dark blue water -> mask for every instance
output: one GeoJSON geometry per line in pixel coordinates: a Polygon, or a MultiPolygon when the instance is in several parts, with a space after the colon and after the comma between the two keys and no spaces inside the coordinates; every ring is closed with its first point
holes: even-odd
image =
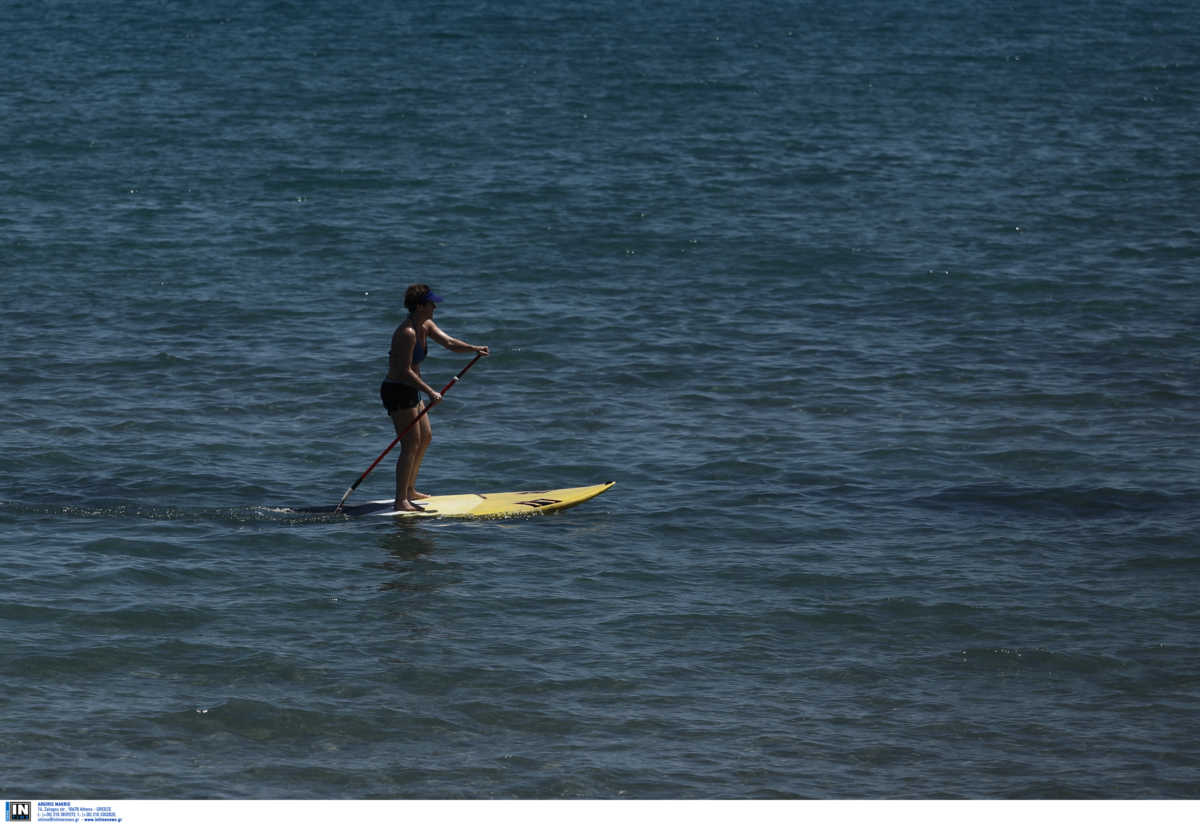
{"type": "MultiPolygon", "coordinates": [[[[0,6],[0,520],[3,731],[21,744],[0,775],[5,797],[490,798],[1194,798],[1200,795],[1199,422],[1200,10],[1183,2],[1064,2],[621,3],[63,2],[0,6]],[[445,297],[438,320],[450,334],[493,348],[437,410],[421,485],[440,494],[618,482],[606,495],[560,514],[515,521],[402,523],[306,516],[284,508],[332,504],[394,436],[376,396],[405,286],[427,281],[445,297]]],[[[438,387],[467,360],[439,349],[423,368],[438,387]]],[[[388,460],[351,500],[390,495],[388,460]]]]}

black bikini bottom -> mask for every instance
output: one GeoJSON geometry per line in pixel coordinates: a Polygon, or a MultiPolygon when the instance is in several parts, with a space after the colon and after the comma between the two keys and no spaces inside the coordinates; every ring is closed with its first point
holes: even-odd
{"type": "Polygon", "coordinates": [[[420,404],[419,390],[407,384],[385,380],[380,386],[380,394],[383,405],[387,408],[389,415],[398,408],[414,408],[420,404]]]}

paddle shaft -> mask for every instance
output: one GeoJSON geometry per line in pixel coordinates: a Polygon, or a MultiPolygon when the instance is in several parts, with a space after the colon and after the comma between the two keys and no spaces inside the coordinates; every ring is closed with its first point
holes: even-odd
{"type": "MultiPolygon", "coordinates": [[[[335,508],[334,513],[339,512],[347,499],[362,482],[407,433],[436,403],[431,403],[422,409],[420,413],[408,424],[355,482],[348,488],[335,508]]],[[[442,389],[440,394],[444,396],[482,356],[483,353],[477,353],[474,359],[452,378],[442,389]]]]}

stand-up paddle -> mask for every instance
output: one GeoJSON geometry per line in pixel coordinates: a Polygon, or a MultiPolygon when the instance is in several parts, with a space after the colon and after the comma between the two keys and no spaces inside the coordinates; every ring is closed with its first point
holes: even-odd
{"type": "MultiPolygon", "coordinates": [[[[430,403],[403,429],[391,443],[375,460],[359,478],[348,488],[335,508],[334,513],[340,512],[347,499],[370,473],[420,419],[423,415],[427,414],[436,403],[430,403]]],[[[463,376],[484,353],[480,352],[476,354],[475,358],[469,363],[443,387],[440,394],[444,396],[463,376]]]]}

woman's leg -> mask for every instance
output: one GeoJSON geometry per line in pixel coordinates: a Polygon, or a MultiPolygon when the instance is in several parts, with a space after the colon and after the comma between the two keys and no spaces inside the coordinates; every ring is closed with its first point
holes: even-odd
{"type": "Polygon", "coordinates": [[[430,497],[429,495],[415,490],[415,482],[426,450],[431,442],[432,435],[429,415],[424,415],[414,428],[418,432],[419,440],[416,450],[414,464],[410,482],[407,492],[407,497],[411,500],[418,500],[430,497]]]}
{"type": "Polygon", "coordinates": [[[396,462],[396,490],[394,507],[399,511],[414,511],[419,510],[409,499],[409,492],[415,479],[416,470],[420,451],[420,424],[410,426],[421,410],[421,405],[410,408],[396,408],[391,415],[397,435],[409,428],[400,441],[400,452],[396,462]]]}

